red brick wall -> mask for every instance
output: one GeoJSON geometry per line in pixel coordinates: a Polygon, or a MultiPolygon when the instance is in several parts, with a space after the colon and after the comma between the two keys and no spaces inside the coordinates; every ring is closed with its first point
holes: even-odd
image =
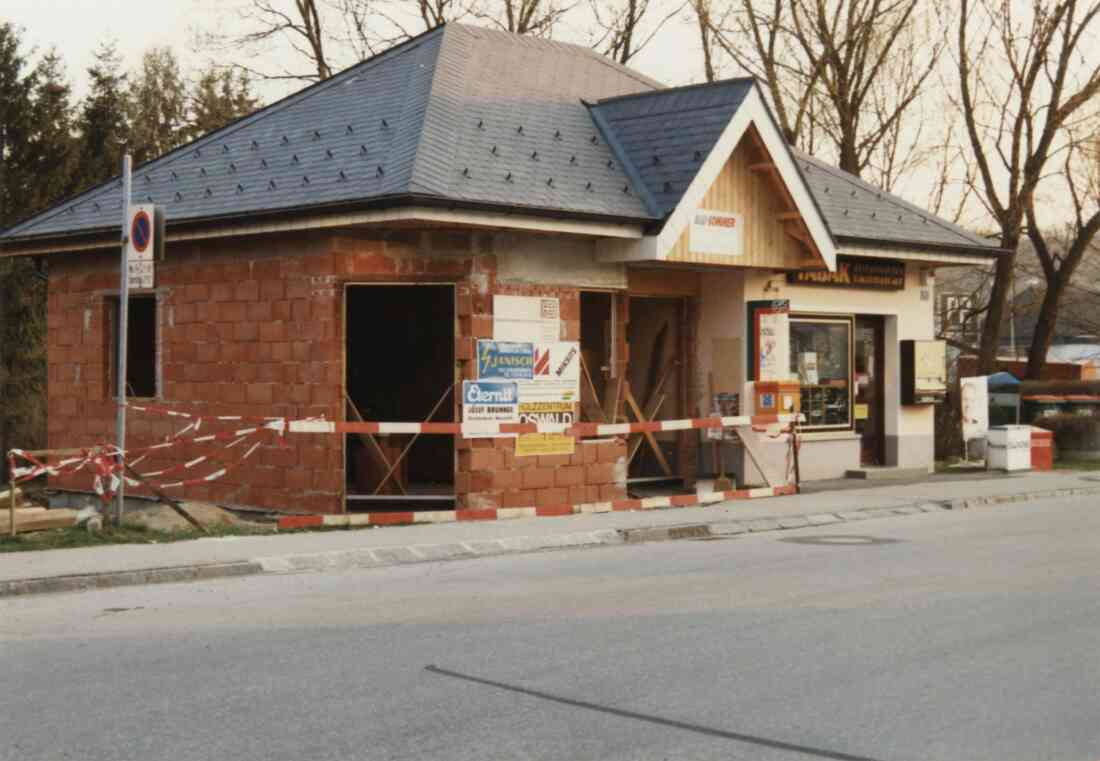
{"type": "MultiPolygon", "coordinates": [[[[456,287],[456,380],[473,377],[475,340],[492,335],[492,294],[551,295],[561,299],[563,341],[579,339],[579,289],[538,287],[497,281],[491,236],[478,234],[391,232],[382,237],[325,234],[268,236],[171,245],[166,261],[157,264],[159,396],[152,404],[201,415],[318,416],[343,420],[343,286],[350,282],[453,282],[456,287]]],[[[49,292],[49,447],[58,448],[92,446],[114,440],[116,407],[110,386],[111,298],[117,294],[117,254],[90,252],[51,256],[49,292]]],[[[573,457],[515,458],[513,440],[457,440],[456,489],[459,507],[551,505],[623,497],[626,449],[623,440],[581,444],[573,457]]],[[[337,435],[290,435],[283,446],[266,444],[245,464],[218,481],[187,489],[186,499],[330,513],[344,510],[343,440],[337,435]]],[[[129,415],[128,446],[139,447],[159,442],[182,427],[178,421],[134,412],[129,415]]],[[[209,449],[177,447],[164,457],[145,460],[141,470],[155,470],[211,453],[209,449]]],[[[60,488],[89,489],[89,476],[82,474],[53,483],[60,488]]],[[[625,322],[617,343],[625,361],[625,322]]],[[[462,419],[455,394],[455,419],[462,419]]]]}

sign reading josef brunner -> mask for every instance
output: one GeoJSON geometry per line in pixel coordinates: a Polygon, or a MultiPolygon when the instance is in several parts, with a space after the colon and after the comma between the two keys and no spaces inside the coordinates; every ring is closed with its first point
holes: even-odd
{"type": "Polygon", "coordinates": [[[905,266],[903,262],[875,259],[838,256],[836,272],[820,271],[804,271],[790,272],[786,275],[790,284],[830,286],[846,288],[877,290],[903,290],[905,286],[905,266]]]}

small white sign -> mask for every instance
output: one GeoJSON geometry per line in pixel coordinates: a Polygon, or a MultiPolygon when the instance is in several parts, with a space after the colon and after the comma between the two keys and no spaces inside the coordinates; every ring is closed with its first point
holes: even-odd
{"type": "Polygon", "coordinates": [[[960,378],[961,394],[961,410],[963,437],[965,441],[985,438],[989,430],[989,400],[987,376],[960,378]]]}
{"type": "Polygon", "coordinates": [[[708,254],[738,257],[743,256],[743,240],[742,236],[743,218],[740,214],[713,210],[699,209],[694,213],[689,233],[689,252],[697,254],[708,254]]]}
{"type": "Polygon", "coordinates": [[[560,299],[549,297],[532,297],[501,295],[495,295],[493,304],[494,316],[494,340],[501,341],[534,342],[557,342],[560,338],[560,299]]]}

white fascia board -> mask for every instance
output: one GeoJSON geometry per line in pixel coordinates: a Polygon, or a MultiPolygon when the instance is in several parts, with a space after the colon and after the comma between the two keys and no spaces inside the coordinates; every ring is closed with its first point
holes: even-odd
{"type": "Polygon", "coordinates": [[[845,246],[838,251],[842,255],[856,257],[864,257],[918,262],[933,265],[955,266],[960,265],[979,266],[983,267],[995,264],[998,259],[995,255],[985,256],[978,253],[972,254],[960,254],[944,253],[936,251],[909,249],[903,247],[897,248],[882,246],[845,246]]]}
{"type": "MultiPolygon", "coordinates": [[[[618,239],[628,242],[638,242],[644,237],[642,224],[617,223],[547,218],[532,215],[438,209],[425,207],[411,207],[381,210],[267,221],[182,232],[168,232],[166,239],[168,243],[287,232],[361,226],[380,226],[399,223],[420,223],[541,232],[618,239]]],[[[39,247],[29,246],[0,256],[21,256],[85,251],[118,248],[117,239],[88,243],[43,244],[39,247]]]]}
{"type": "Polygon", "coordinates": [[[836,270],[836,246],[821,215],[818,210],[802,177],[760,94],[758,85],[754,85],[696,174],[677,206],[670,215],[657,239],[659,258],[663,259],[678,240],[750,125],[755,126],[771,158],[788,189],[829,271],[836,270]]]}

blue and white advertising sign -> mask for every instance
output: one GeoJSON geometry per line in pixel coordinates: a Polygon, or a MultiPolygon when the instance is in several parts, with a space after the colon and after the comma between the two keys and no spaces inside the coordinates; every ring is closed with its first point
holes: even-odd
{"type": "MultiPolygon", "coordinates": [[[[519,395],[518,384],[514,381],[463,381],[463,422],[520,422],[518,402],[519,395]]],[[[470,438],[476,438],[481,436],[474,435],[470,438]]]]}
{"type": "Polygon", "coordinates": [[[477,344],[477,373],[479,379],[504,380],[532,380],[534,373],[534,344],[527,342],[514,342],[490,340],[479,340],[477,344]]]}

